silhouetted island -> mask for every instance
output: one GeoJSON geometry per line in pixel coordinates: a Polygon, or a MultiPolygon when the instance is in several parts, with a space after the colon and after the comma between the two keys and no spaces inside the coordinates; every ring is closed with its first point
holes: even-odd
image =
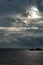
{"type": "Polygon", "coordinates": [[[39,48],[36,48],[36,50],[40,50],[39,51],[43,49],[39,48]]]}
{"type": "Polygon", "coordinates": [[[34,50],[41,51],[43,50],[43,49],[39,48],[35,48],[37,49],[28,49],[31,51],[36,51],[34,50]]]}
{"type": "Polygon", "coordinates": [[[36,49],[30,49],[28,50],[34,51],[36,49]]]}

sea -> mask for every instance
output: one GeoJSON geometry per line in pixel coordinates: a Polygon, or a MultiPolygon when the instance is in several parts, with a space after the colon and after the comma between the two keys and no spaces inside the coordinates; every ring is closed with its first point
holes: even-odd
{"type": "Polygon", "coordinates": [[[43,65],[43,51],[31,51],[27,49],[16,49],[12,48],[14,49],[10,48],[0,48],[0,65],[43,65]]]}

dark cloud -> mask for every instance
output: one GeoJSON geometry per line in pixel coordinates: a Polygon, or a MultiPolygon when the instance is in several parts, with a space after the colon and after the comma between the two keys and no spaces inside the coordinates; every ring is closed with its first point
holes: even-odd
{"type": "Polygon", "coordinates": [[[29,0],[0,0],[0,26],[11,26],[11,21],[15,21],[13,19],[10,19],[6,17],[6,14],[9,14],[10,13],[10,14],[13,13],[14,14],[14,13],[18,14],[17,13],[22,13],[23,14],[25,12],[26,7],[29,5],[30,6],[32,4],[32,0],[29,1],[29,0]],[[14,12],[14,13],[13,12],[14,12]],[[5,17],[4,17],[5,16],[5,17]]]}
{"type": "Polygon", "coordinates": [[[37,6],[39,10],[39,11],[43,12],[43,9],[42,0],[36,0],[37,6]]]}
{"type": "Polygon", "coordinates": [[[11,48],[37,48],[38,47],[43,48],[43,37],[39,37],[41,38],[34,38],[28,39],[30,38],[26,39],[28,38],[20,38],[16,39],[16,42],[15,40],[10,42],[11,43],[6,42],[2,42],[0,43],[0,47],[11,48]]]}
{"type": "MultiPolygon", "coordinates": [[[[23,21],[22,19],[23,17],[27,17],[27,15],[29,15],[29,13],[26,13],[26,9],[31,7],[30,6],[37,6],[38,9],[39,9],[41,15],[40,15],[42,18],[36,20],[36,19],[33,19],[31,20],[30,21],[28,20],[28,22],[30,22],[30,23],[27,23],[28,24],[28,27],[32,27],[32,26],[38,27],[39,29],[38,30],[32,30],[32,29],[30,31],[28,29],[27,30],[25,30],[25,32],[20,31],[21,33],[17,33],[17,32],[16,33],[14,32],[14,35],[13,34],[10,35],[10,33],[8,37],[3,36],[2,38],[0,37],[1,40],[0,41],[2,40],[3,41],[4,38],[4,42],[2,42],[0,43],[0,47],[14,47],[14,48],[26,48],[27,47],[29,48],[29,47],[32,48],[33,47],[34,48],[34,47],[42,47],[43,46],[43,22],[42,23],[38,23],[38,22],[43,21],[43,5],[41,5],[41,2],[42,0],[38,0],[36,1],[36,0],[0,0],[0,26],[2,26],[3,27],[4,26],[5,27],[15,26],[16,27],[16,26],[22,27],[25,26],[26,27],[26,24],[23,21]],[[42,28],[40,29],[41,26],[42,28]],[[21,14],[19,15],[19,14],[21,14]],[[42,31],[41,30],[42,30],[42,31]],[[30,33],[31,33],[31,34],[30,33]],[[30,36],[29,36],[30,35],[30,36]]],[[[6,33],[6,32],[3,32],[6,33]]],[[[9,33],[9,32],[7,31],[9,33]]],[[[1,31],[0,31],[1,32],[1,31]]]]}
{"type": "MultiPolygon", "coordinates": [[[[16,32],[14,34],[12,33],[10,34],[10,33],[6,32],[3,30],[1,33],[3,35],[3,37],[2,36],[0,36],[1,39],[0,39],[0,47],[6,47],[6,48],[37,48],[37,47],[40,47],[41,48],[42,47],[43,48],[42,46],[43,46],[43,37],[41,36],[42,37],[39,36],[35,33],[32,34],[31,32],[30,33],[28,31],[22,32],[20,33],[20,32],[16,32]],[[5,36],[6,33],[8,33],[8,36],[5,36]],[[29,36],[29,34],[31,33],[32,36],[29,36]],[[35,35],[37,35],[37,37],[35,37],[35,35]],[[34,36],[33,34],[35,34],[34,36]],[[3,34],[3,33],[5,33],[3,34]],[[28,33],[28,34],[27,33],[28,33]],[[2,40],[2,41],[1,41],[2,40]]],[[[38,32],[39,35],[39,32],[38,32]]],[[[40,32],[41,35],[41,32],[40,32]]],[[[33,32],[34,32],[34,31],[33,32]]]]}
{"type": "MultiPolygon", "coordinates": [[[[6,14],[12,14],[13,13],[13,14],[16,13],[17,14],[21,13],[22,14],[22,16],[26,17],[29,13],[26,14],[26,9],[31,7],[30,6],[34,5],[35,6],[35,3],[36,3],[37,6],[39,8],[39,10],[43,9],[43,8],[42,9],[40,4],[40,0],[38,0],[36,1],[36,0],[0,0],[0,26],[11,26],[11,23],[16,21],[14,20],[15,19],[15,17],[14,18],[10,18],[10,16],[9,17],[6,14]],[[6,16],[4,17],[4,16],[6,16]],[[34,1],[35,1],[35,2],[34,1]]],[[[18,15],[18,16],[20,16],[18,15]]],[[[12,16],[12,15],[11,15],[12,16]]],[[[18,21],[19,21],[19,20],[18,21]]]]}
{"type": "Polygon", "coordinates": [[[3,14],[13,12],[17,12],[21,13],[19,12],[24,13],[26,8],[32,6],[30,5],[35,5],[35,4],[36,2],[36,4],[40,11],[41,10],[42,12],[43,8],[43,5],[40,4],[41,0],[36,0],[38,1],[35,0],[0,0],[0,14],[3,14]],[[35,3],[33,2],[35,1],[35,3]]]}
{"type": "Polygon", "coordinates": [[[0,26],[7,27],[11,26],[11,22],[13,22],[6,17],[2,17],[4,18],[0,19],[0,26]]]}
{"type": "Polygon", "coordinates": [[[32,4],[32,0],[28,1],[30,0],[4,0],[0,1],[0,13],[4,13],[2,14],[14,11],[19,12],[23,12],[27,6],[32,4]]]}

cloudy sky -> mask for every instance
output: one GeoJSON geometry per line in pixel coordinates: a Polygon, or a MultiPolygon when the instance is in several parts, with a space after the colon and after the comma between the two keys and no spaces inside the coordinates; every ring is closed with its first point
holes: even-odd
{"type": "Polygon", "coordinates": [[[0,47],[7,47],[22,48],[37,48],[38,47],[43,48],[43,0],[0,0],[0,47]]]}

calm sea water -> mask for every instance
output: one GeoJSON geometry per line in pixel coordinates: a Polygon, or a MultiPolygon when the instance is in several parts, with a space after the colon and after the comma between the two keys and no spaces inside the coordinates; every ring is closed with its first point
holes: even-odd
{"type": "Polygon", "coordinates": [[[43,65],[43,51],[35,51],[23,50],[11,49],[0,49],[0,65],[43,65]]]}

